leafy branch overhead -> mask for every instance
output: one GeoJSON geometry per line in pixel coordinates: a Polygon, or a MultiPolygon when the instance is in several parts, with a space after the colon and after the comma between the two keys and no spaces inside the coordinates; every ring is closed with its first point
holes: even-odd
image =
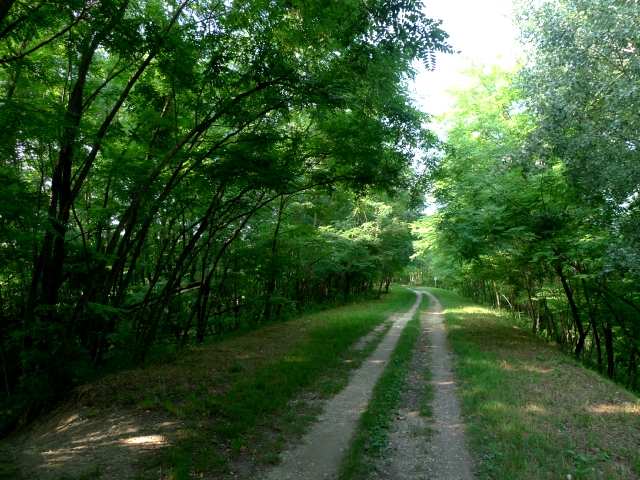
{"type": "Polygon", "coordinates": [[[11,0],[0,6],[0,175],[4,178],[0,211],[0,304],[4,399],[13,413],[2,429],[19,417],[21,407],[33,412],[48,400],[34,393],[45,391],[58,395],[85,373],[126,357],[142,361],[158,344],[200,342],[208,335],[281,316],[313,304],[381,290],[408,259],[410,244],[406,223],[416,212],[415,191],[422,183],[410,167],[416,150],[430,147],[434,138],[423,129],[424,115],[413,107],[406,88],[417,59],[432,65],[435,52],[450,50],[439,24],[425,16],[420,2],[403,0],[359,2],[180,0],[31,1],[11,0]],[[364,198],[393,208],[393,217],[371,211],[365,220],[352,213],[364,198]],[[415,190],[412,199],[402,193],[407,187],[415,190]]]}

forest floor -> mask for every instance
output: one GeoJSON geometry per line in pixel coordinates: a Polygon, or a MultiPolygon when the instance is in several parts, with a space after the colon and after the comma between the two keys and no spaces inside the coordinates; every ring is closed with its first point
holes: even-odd
{"type": "Polygon", "coordinates": [[[103,479],[178,480],[193,478],[237,479],[336,478],[350,480],[401,478],[470,479],[640,479],[640,402],[638,397],[574,361],[553,345],[541,341],[504,312],[481,307],[444,290],[428,289],[421,308],[414,292],[398,288],[381,300],[361,302],[271,324],[250,332],[241,332],[180,354],[174,361],[116,374],[78,390],[75,398],[26,430],[0,443],[0,478],[56,480],[103,479]]]}

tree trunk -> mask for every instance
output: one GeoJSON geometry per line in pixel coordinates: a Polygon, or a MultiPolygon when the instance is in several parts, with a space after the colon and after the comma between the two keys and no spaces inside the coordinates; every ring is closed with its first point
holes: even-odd
{"type": "Polygon", "coordinates": [[[265,301],[263,315],[265,321],[270,321],[272,316],[272,299],[276,289],[277,273],[277,261],[276,257],[277,253],[277,241],[282,221],[282,217],[286,204],[286,198],[283,194],[280,199],[278,210],[276,226],[274,230],[271,246],[271,256],[269,260],[268,278],[267,279],[265,291],[265,301]]]}
{"type": "Polygon", "coordinates": [[[575,354],[576,358],[580,358],[584,349],[586,334],[574,297],[573,292],[564,274],[561,264],[557,263],[555,266],[556,271],[560,279],[567,299],[570,307],[571,314],[579,336],[575,349],[575,354]]]}
{"type": "Polygon", "coordinates": [[[629,382],[630,387],[634,390],[637,389],[638,382],[637,359],[637,349],[632,346],[630,354],[628,370],[629,382]]]}
{"type": "Polygon", "coordinates": [[[601,373],[603,369],[603,361],[602,356],[601,345],[597,322],[595,316],[595,312],[590,293],[584,280],[582,280],[582,284],[585,297],[587,304],[587,310],[591,327],[593,334],[594,341],[596,348],[598,369],[601,373]]]}
{"type": "Polygon", "coordinates": [[[604,328],[605,346],[607,361],[607,375],[613,379],[615,375],[615,358],[613,342],[613,337],[612,328],[610,323],[607,319],[605,322],[604,328]]]}
{"type": "Polygon", "coordinates": [[[530,316],[532,320],[532,331],[534,335],[537,334],[540,327],[540,315],[539,311],[540,310],[536,311],[532,298],[531,290],[531,286],[528,274],[525,278],[525,288],[527,293],[528,305],[530,313],[530,316]]]}

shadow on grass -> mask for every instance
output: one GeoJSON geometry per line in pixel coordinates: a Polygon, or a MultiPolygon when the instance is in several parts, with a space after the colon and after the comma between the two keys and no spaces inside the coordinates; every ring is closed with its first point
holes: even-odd
{"type": "Polygon", "coordinates": [[[45,421],[32,425],[28,435],[20,437],[13,449],[14,462],[21,465],[29,476],[21,475],[17,467],[11,472],[3,473],[0,469],[0,478],[10,478],[14,480],[24,478],[52,479],[101,478],[128,478],[134,475],[134,464],[125,460],[132,457],[140,460],[147,456],[155,454],[176,438],[178,423],[157,412],[141,412],[133,416],[128,412],[119,412],[114,410],[97,415],[85,407],[76,409],[72,413],[63,411],[55,412],[45,421]]]}

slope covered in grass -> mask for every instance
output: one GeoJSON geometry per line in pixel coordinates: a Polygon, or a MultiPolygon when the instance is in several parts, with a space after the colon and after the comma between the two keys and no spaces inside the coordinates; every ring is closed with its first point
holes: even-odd
{"type": "Polygon", "coordinates": [[[184,352],[173,362],[153,365],[113,375],[81,389],[82,398],[22,435],[8,439],[3,446],[11,452],[19,468],[5,467],[16,478],[20,469],[26,477],[37,471],[46,478],[58,478],[62,474],[74,478],[90,472],[92,478],[191,478],[195,475],[222,477],[242,471],[242,477],[250,478],[261,465],[275,460],[286,442],[299,435],[318,413],[319,400],[337,392],[347,382],[349,373],[374,346],[376,335],[362,348],[353,348],[354,342],[381,324],[391,313],[408,309],[415,299],[415,293],[405,289],[394,289],[379,300],[359,302],[306,315],[284,322],[274,323],[252,332],[233,335],[219,341],[184,352]],[[172,426],[162,431],[161,425],[172,426]]]}
{"type": "Polygon", "coordinates": [[[444,304],[451,346],[456,355],[456,370],[460,383],[460,393],[472,447],[478,467],[478,479],[519,479],[629,479],[640,478],[640,402],[636,396],[594,372],[584,368],[553,346],[544,343],[519,326],[505,313],[475,305],[456,295],[440,289],[430,289],[444,304]]]}

